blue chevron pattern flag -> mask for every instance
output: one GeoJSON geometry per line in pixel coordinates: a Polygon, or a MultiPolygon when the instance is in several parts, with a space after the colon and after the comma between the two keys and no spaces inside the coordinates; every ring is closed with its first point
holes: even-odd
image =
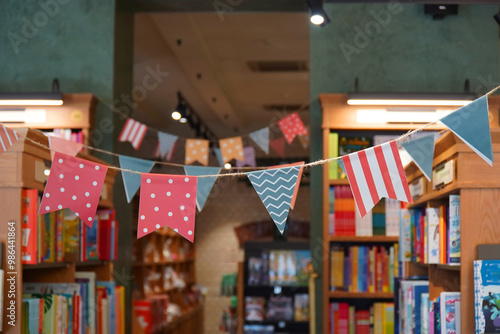
{"type": "Polygon", "coordinates": [[[197,166],[185,165],[184,168],[186,175],[191,176],[210,175],[214,175],[214,177],[205,177],[197,178],[197,185],[196,204],[199,212],[202,210],[210,193],[210,192],[213,187],[221,168],[217,167],[211,167],[197,166]]]}
{"type": "MultiPolygon", "coordinates": [[[[135,158],[127,156],[119,155],[119,162],[121,168],[135,171],[142,173],[147,173],[151,170],[155,163],[154,161],[147,160],[135,158]]],[[[125,171],[122,171],[122,177],[124,185],[126,195],[128,203],[130,203],[139,188],[141,184],[141,174],[133,173],[125,171]]]]}
{"type": "Polygon", "coordinates": [[[269,154],[269,128],[267,127],[253,132],[249,134],[249,137],[267,154],[269,154]]]}
{"type": "Polygon", "coordinates": [[[291,203],[297,184],[297,180],[302,166],[293,166],[291,167],[281,168],[249,172],[246,174],[277,227],[281,234],[283,234],[291,203]]]}
{"type": "Polygon", "coordinates": [[[488,100],[486,95],[475,100],[471,103],[463,107],[462,107],[439,120],[463,141],[484,160],[492,167],[493,157],[491,137],[489,123],[488,100]]]}

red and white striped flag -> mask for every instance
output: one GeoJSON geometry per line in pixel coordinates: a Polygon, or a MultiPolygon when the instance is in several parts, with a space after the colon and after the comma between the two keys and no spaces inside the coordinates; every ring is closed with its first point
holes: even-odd
{"type": "Polygon", "coordinates": [[[147,131],[147,126],[133,119],[129,118],[126,122],[121,132],[119,137],[119,141],[122,142],[129,141],[136,150],[138,150],[142,142],[147,131]]]}
{"type": "Polygon", "coordinates": [[[350,154],[342,158],[345,169],[358,210],[362,217],[366,215],[382,197],[390,198],[407,202],[412,202],[412,201],[407,181],[400,158],[396,142],[392,141],[377,146],[350,154]]]}
{"type": "Polygon", "coordinates": [[[13,145],[19,138],[17,132],[11,129],[6,127],[3,125],[1,125],[0,134],[0,154],[4,153],[7,149],[13,145]]]}

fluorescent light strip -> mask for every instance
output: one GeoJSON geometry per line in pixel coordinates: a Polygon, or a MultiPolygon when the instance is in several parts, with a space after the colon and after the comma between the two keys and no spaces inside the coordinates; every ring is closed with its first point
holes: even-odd
{"type": "Polygon", "coordinates": [[[373,99],[369,100],[361,99],[350,99],[346,102],[350,105],[381,105],[388,106],[386,105],[395,106],[399,105],[410,106],[463,106],[467,105],[473,101],[467,100],[395,100],[377,100],[373,99]]]}
{"type": "Polygon", "coordinates": [[[15,106],[58,106],[63,104],[63,100],[4,100],[0,99],[0,105],[15,106]]]}
{"type": "Polygon", "coordinates": [[[356,119],[357,123],[375,124],[406,123],[416,123],[423,124],[433,122],[453,112],[452,110],[422,111],[388,111],[384,109],[375,109],[371,110],[367,109],[362,110],[357,110],[356,119]]]}

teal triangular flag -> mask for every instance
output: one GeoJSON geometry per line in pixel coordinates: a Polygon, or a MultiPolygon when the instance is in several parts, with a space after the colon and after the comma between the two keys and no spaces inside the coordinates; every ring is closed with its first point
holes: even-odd
{"type": "Polygon", "coordinates": [[[493,157],[490,128],[489,126],[488,103],[487,97],[486,95],[440,119],[441,122],[445,125],[456,135],[489,164],[492,167],[493,157]]]}
{"type": "Polygon", "coordinates": [[[267,154],[269,154],[269,128],[267,127],[253,132],[249,134],[249,137],[267,154]]]}
{"type": "Polygon", "coordinates": [[[197,187],[196,204],[199,212],[202,210],[213,186],[221,169],[217,167],[191,166],[184,165],[185,174],[191,176],[210,175],[214,175],[214,177],[207,177],[197,178],[197,187]]]}
{"type": "Polygon", "coordinates": [[[429,181],[431,181],[433,161],[435,136],[434,133],[430,135],[423,136],[403,143],[401,144],[403,148],[407,151],[417,166],[422,172],[429,181]]]}
{"type": "Polygon", "coordinates": [[[298,176],[302,166],[294,166],[290,167],[263,170],[245,173],[253,186],[269,213],[281,234],[283,234],[291,203],[297,183],[298,176]]]}
{"type": "Polygon", "coordinates": [[[341,169],[344,175],[348,175],[347,174],[345,170],[345,167],[342,159],[338,159],[336,160],[338,163],[338,165],[341,169]]]}
{"type": "MultiPolygon", "coordinates": [[[[147,160],[135,158],[132,157],[119,155],[119,162],[121,168],[135,171],[142,173],[147,173],[151,170],[155,163],[154,161],[147,160]]],[[[122,177],[124,185],[126,195],[128,203],[130,203],[140,186],[141,182],[141,174],[133,173],[125,171],[122,171],[122,177]]]]}
{"type": "Polygon", "coordinates": [[[224,164],[220,148],[214,148],[214,152],[220,166],[223,166],[224,164]]]}

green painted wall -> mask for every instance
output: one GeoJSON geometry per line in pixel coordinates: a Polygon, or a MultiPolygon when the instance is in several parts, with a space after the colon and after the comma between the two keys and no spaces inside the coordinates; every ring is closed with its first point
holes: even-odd
{"type": "MultiPolygon", "coordinates": [[[[113,145],[123,123],[111,110],[112,106],[120,102],[119,97],[123,93],[130,94],[132,88],[133,42],[133,12],[131,8],[131,1],[125,0],[1,0],[0,5],[0,92],[19,92],[50,91],[53,77],[60,80],[60,88],[63,93],[92,92],[100,100],[96,111],[95,132],[90,139],[94,146],[125,154],[134,155],[126,145],[113,145]]],[[[127,287],[127,300],[129,304],[133,282],[130,259],[132,239],[132,207],[126,203],[120,174],[116,178],[114,192],[117,211],[117,218],[120,224],[119,233],[119,260],[115,262],[115,281],[127,287]]],[[[95,154],[100,158],[116,165],[117,161],[108,155],[95,154]]],[[[130,307],[125,318],[130,321],[130,307]]],[[[127,327],[130,331],[130,322],[127,327]]]]}
{"type": "MultiPolygon", "coordinates": [[[[359,91],[386,92],[463,92],[465,79],[470,79],[472,92],[483,93],[496,86],[499,80],[498,26],[492,17],[498,10],[498,6],[484,5],[460,5],[458,15],[436,20],[424,13],[423,5],[402,5],[394,3],[370,5],[362,4],[326,4],[325,8],[332,22],[324,27],[310,26],[310,37],[311,103],[311,161],[322,158],[321,111],[317,97],[319,93],[346,93],[354,90],[354,78],[359,77],[359,91]]],[[[311,219],[312,223],[311,237],[313,254],[319,254],[317,250],[323,248],[322,231],[321,168],[313,168],[311,175],[311,219]]],[[[323,315],[321,311],[322,296],[327,291],[321,291],[321,277],[317,282],[316,323],[320,326],[323,315]]],[[[322,275],[322,257],[315,255],[314,260],[315,269],[322,275]]],[[[316,333],[325,332],[319,326],[316,333]]]]}

